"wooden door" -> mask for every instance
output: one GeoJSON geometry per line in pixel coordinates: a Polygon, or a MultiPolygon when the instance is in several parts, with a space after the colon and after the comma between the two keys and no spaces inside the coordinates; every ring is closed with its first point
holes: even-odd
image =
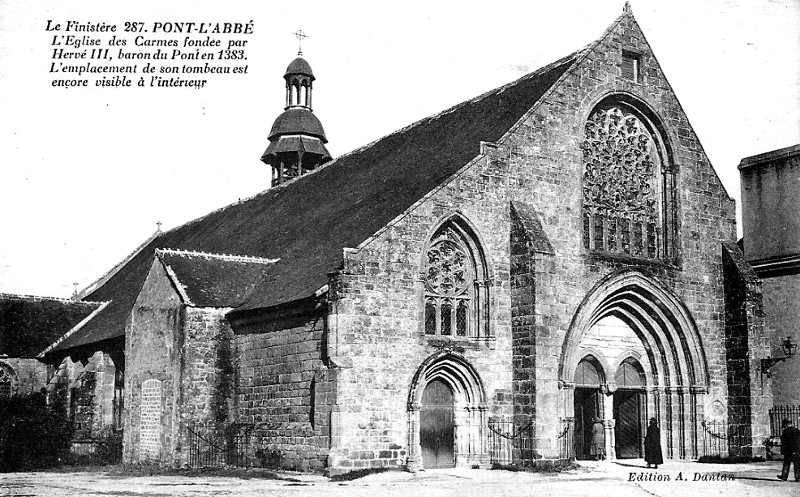
{"type": "Polygon", "coordinates": [[[635,390],[619,390],[614,393],[614,408],[616,451],[617,458],[643,458],[642,447],[642,435],[644,411],[643,407],[644,399],[643,392],[635,390]]]}
{"type": "Polygon", "coordinates": [[[423,463],[424,468],[436,468],[451,467],[455,466],[454,453],[454,398],[452,390],[442,380],[434,380],[426,386],[423,395],[420,416],[420,444],[422,449],[423,463]]]}
{"type": "Polygon", "coordinates": [[[595,388],[579,388],[575,388],[574,399],[574,405],[575,455],[576,459],[590,459],[594,457],[590,453],[590,448],[592,440],[592,429],[595,417],[600,417],[600,409],[599,405],[600,395],[599,389],[595,388]]]}

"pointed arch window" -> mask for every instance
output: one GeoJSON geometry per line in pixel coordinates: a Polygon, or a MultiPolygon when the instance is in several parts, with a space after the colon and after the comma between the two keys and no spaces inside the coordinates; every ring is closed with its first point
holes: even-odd
{"type": "Polygon", "coordinates": [[[631,106],[623,102],[609,101],[595,108],[586,122],[583,145],[583,244],[586,249],[652,259],[674,259],[675,217],[675,175],[662,141],[651,120],[631,106]]]}
{"type": "Polygon", "coordinates": [[[15,392],[14,384],[15,382],[15,374],[12,368],[4,363],[0,363],[0,399],[6,399],[12,397],[15,392]]]}
{"type": "Polygon", "coordinates": [[[480,251],[464,230],[452,222],[437,231],[429,243],[423,271],[424,290],[424,335],[433,337],[476,338],[489,336],[488,319],[488,286],[483,272],[484,268],[480,251]]]}

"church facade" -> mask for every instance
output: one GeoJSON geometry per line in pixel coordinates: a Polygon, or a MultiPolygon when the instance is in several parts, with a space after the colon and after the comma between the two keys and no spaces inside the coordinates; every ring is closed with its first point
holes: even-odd
{"type": "Polygon", "coordinates": [[[273,168],[273,188],[152,238],[85,295],[108,306],[53,352],[62,354],[94,342],[125,339],[124,460],[183,466],[191,456],[191,440],[201,427],[222,433],[242,425],[261,454],[277,454],[285,466],[342,472],[360,468],[402,466],[414,469],[490,464],[497,450],[506,450],[529,463],[589,457],[587,438],[596,419],[603,421],[609,458],[640,457],[647,418],[659,420],[665,458],[699,458],[710,422],[723,422],[743,439],[742,454],[760,454],[769,429],[770,385],[757,376],[759,359],[770,353],[762,322],[760,283],[736,246],[735,205],[717,176],[628,6],[622,14],[594,43],[513,82],[413,124],[349,154],[329,160],[323,128],[311,111],[312,70],[303,58],[287,68],[287,109],[274,124],[263,160],[273,168]],[[519,427],[532,433],[525,457],[511,432],[519,427]],[[489,443],[499,435],[506,447],[489,443]]]}

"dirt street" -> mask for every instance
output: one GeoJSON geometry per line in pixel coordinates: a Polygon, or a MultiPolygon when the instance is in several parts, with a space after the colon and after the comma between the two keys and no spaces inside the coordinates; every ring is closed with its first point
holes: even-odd
{"type": "Polygon", "coordinates": [[[327,497],[350,496],[482,496],[580,496],[595,497],[609,495],[616,497],[635,496],[671,496],[688,495],[700,497],[764,496],[800,496],[800,483],[778,481],[776,477],[780,470],[780,462],[727,465],[670,462],[656,470],[643,469],[643,461],[628,460],[612,463],[583,463],[578,469],[558,474],[548,474],[468,469],[434,470],[415,473],[391,472],[376,474],[348,482],[333,482],[323,476],[297,473],[281,473],[277,479],[188,476],[153,476],[139,477],[110,475],[104,472],[50,472],[0,474],[0,496],[140,496],[144,497],[179,496],[253,496],[257,495],[310,496],[323,495],[327,497]]]}

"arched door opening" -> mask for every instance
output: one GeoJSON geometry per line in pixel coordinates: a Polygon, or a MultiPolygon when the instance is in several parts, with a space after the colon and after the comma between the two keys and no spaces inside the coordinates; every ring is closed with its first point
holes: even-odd
{"type": "Polygon", "coordinates": [[[596,458],[590,451],[592,440],[592,428],[596,419],[602,419],[603,407],[601,388],[602,381],[601,367],[593,356],[587,356],[578,363],[575,375],[575,390],[574,394],[575,450],[576,458],[582,460],[596,458]]]}
{"type": "Polygon", "coordinates": [[[645,386],[646,382],[642,366],[633,358],[627,358],[619,366],[615,375],[616,390],[613,397],[613,413],[615,424],[616,457],[621,459],[630,458],[640,458],[644,455],[643,450],[644,432],[646,428],[647,410],[647,403],[645,386]]]}
{"type": "Polygon", "coordinates": [[[610,458],[638,458],[643,454],[642,442],[647,418],[655,417],[660,425],[665,458],[681,459],[699,457],[698,442],[700,424],[704,418],[705,397],[708,393],[709,373],[704,348],[696,325],[685,305],[672,290],[637,271],[620,271],[599,281],[577,309],[563,344],[558,376],[566,387],[575,387],[575,413],[568,412],[572,405],[565,403],[565,417],[574,417],[576,439],[581,428],[578,409],[587,405],[580,400],[579,390],[588,386],[580,383],[578,366],[589,354],[596,359],[610,376],[604,386],[600,404],[605,401],[606,449],[610,458]]]}
{"type": "Polygon", "coordinates": [[[431,356],[422,363],[411,382],[408,404],[408,426],[409,448],[408,467],[412,469],[443,467],[484,465],[488,463],[487,441],[486,398],[482,382],[473,367],[460,355],[451,351],[441,351],[431,356]]]}
{"type": "Polygon", "coordinates": [[[425,468],[437,468],[454,467],[455,463],[454,452],[455,434],[454,411],[454,397],[453,392],[448,385],[438,378],[427,384],[423,393],[420,415],[420,443],[422,451],[423,464],[425,468]]]}

